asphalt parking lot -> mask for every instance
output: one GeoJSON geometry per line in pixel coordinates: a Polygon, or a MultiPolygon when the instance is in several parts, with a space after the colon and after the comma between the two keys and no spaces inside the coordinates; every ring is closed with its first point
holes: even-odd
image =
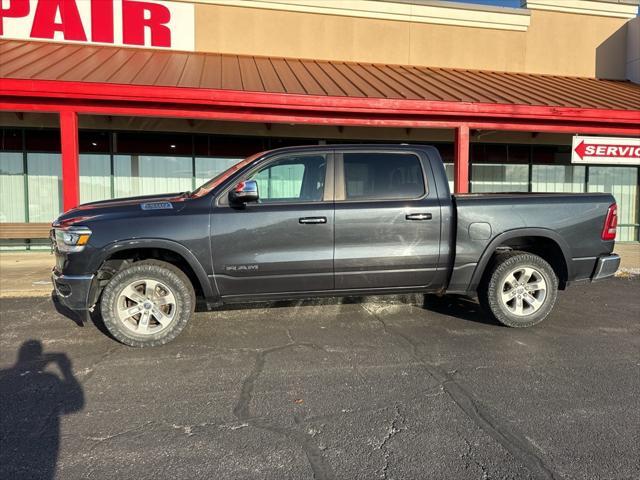
{"type": "Polygon", "coordinates": [[[138,350],[119,345],[91,325],[81,328],[55,311],[50,298],[0,299],[0,381],[2,433],[0,478],[55,478],[372,479],[508,479],[588,478],[627,479],[640,478],[640,281],[635,277],[576,287],[561,294],[555,311],[545,323],[528,330],[509,329],[485,322],[474,304],[457,298],[423,304],[421,296],[322,300],[237,308],[198,314],[177,341],[161,348],[138,350]]]}

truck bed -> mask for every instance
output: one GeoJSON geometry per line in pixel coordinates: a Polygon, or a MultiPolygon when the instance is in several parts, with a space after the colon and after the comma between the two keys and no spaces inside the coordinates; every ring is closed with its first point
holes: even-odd
{"type": "Polygon", "coordinates": [[[474,273],[487,249],[495,250],[502,242],[509,242],[509,232],[518,229],[517,235],[534,237],[542,235],[555,239],[562,249],[567,261],[572,281],[590,277],[598,255],[610,253],[613,244],[600,238],[608,208],[616,201],[612,195],[603,193],[570,194],[558,193],[494,193],[488,194],[457,194],[452,196],[456,220],[455,239],[454,265],[448,292],[462,291],[467,292],[474,273]]]}

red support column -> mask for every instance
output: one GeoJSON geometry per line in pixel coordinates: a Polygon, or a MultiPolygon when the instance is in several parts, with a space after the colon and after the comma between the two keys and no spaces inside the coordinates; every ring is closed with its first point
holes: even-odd
{"type": "Polygon", "coordinates": [[[78,129],[78,114],[74,111],[65,111],[60,111],[60,126],[62,154],[62,177],[63,199],[63,212],[75,207],[79,205],[79,152],[78,129]]]}
{"type": "Polygon", "coordinates": [[[469,189],[469,138],[470,140],[469,127],[466,125],[461,125],[455,128],[454,159],[454,193],[468,193],[469,189]]]}

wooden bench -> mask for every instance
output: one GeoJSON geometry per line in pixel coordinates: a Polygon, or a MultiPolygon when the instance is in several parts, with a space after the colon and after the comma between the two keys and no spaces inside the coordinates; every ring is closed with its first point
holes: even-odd
{"type": "Polygon", "coordinates": [[[49,233],[51,229],[51,225],[48,223],[0,223],[0,240],[6,240],[10,239],[14,240],[21,239],[25,240],[38,239],[46,239],[49,237],[49,233]]]}

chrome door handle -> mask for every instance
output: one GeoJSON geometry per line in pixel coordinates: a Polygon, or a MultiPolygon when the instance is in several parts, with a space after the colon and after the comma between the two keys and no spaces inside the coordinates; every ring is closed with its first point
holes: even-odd
{"type": "Polygon", "coordinates": [[[302,217],[304,218],[299,218],[299,223],[302,224],[326,224],[327,222],[327,218],[325,217],[302,217]]]}
{"type": "Polygon", "coordinates": [[[432,214],[430,213],[415,213],[413,214],[407,214],[405,218],[407,219],[405,220],[415,220],[417,221],[428,220],[432,219],[432,214]]]}

